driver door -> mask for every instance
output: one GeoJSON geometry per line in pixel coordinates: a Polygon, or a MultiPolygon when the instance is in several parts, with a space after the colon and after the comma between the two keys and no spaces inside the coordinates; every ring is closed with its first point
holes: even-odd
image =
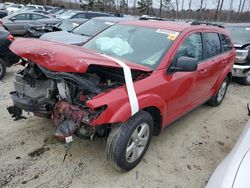
{"type": "MultiPolygon", "coordinates": [[[[167,110],[167,122],[171,122],[189,111],[194,108],[197,104],[197,100],[199,97],[199,89],[196,84],[197,76],[197,71],[193,71],[191,72],[174,72],[165,76],[168,82],[166,90],[167,92],[166,96],[167,110]]],[[[192,33],[184,39],[177,50],[170,66],[175,66],[176,62],[177,62],[178,58],[185,56],[186,57],[194,58],[198,62],[202,61],[203,55],[203,47],[201,33],[192,33]]]]}

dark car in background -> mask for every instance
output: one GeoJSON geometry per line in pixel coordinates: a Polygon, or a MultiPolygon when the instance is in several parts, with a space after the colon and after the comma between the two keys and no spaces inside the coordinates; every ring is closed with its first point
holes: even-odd
{"type": "MultiPolygon", "coordinates": [[[[3,26],[12,34],[15,35],[25,35],[26,28],[29,23],[36,21],[40,21],[45,19],[47,22],[52,23],[50,22],[54,23],[55,20],[51,19],[52,17],[34,12],[21,12],[13,14],[3,18],[2,21],[3,26]]],[[[59,22],[58,20],[57,23],[59,22]]]]}
{"type": "Polygon", "coordinates": [[[109,17],[95,17],[97,18],[93,18],[86,22],[80,25],[73,30],[69,32],[65,31],[61,31],[48,33],[41,36],[40,39],[54,41],[69,44],[77,45],[81,45],[97,34],[104,30],[121,21],[126,21],[134,19],[135,18],[129,18],[109,17]]]}
{"type": "Polygon", "coordinates": [[[13,65],[14,64],[19,62],[20,58],[11,51],[9,49],[10,44],[14,41],[14,37],[6,30],[2,27],[0,27],[0,80],[3,78],[6,72],[6,67],[9,67],[13,65]]]}
{"type": "Polygon", "coordinates": [[[7,11],[3,10],[0,10],[0,18],[6,17],[8,15],[7,11]]]}
{"type": "Polygon", "coordinates": [[[72,31],[74,28],[87,21],[87,19],[71,19],[67,20],[64,20],[54,25],[55,24],[47,24],[40,22],[36,22],[28,24],[26,31],[26,37],[33,37],[38,38],[42,36],[43,34],[51,32],[60,31],[72,31]]]}
{"type": "Polygon", "coordinates": [[[81,18],[90,19],[94,17],[102,17],[106,16],[106,17],[110,16],[114,16],[113,15],[106,13],[99,12],[85,11],[69,10],[65,12],[58,16],[59,19],[76,19],[81,18]]]}
{"type": "Polygon", "coordinates": [[[235,63],[233,69],[233,75],[236,79],[237,82],[243,85],[250,85],[250,23],[239,23],[237,24],[230,24],[226,25],[226,27],[230,32],[232,36],[232,38],[234,42],[234,46],[236,49],[236,56],[235,63]]]}

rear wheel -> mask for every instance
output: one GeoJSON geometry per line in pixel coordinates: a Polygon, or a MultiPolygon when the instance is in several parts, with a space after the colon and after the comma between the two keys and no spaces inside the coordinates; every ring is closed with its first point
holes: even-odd
{"type": "Polygon", "coordinates": [[[5,76],[6,72],[6,66],[3,60],[0,58],[0,80],[5,76]]]}
{"type": "Polygon", "coordinates": [[[219,89],[215,96],[214,96],[208,101],[208,105],[209,104],[212,106],[217,106],[221,104],[225,96],[229,83],[229,79],[230,78],[226,77],[221,84],[219,89]]]}
{"type": "Polygon", "coordinates": [[[140,162],[144,155],[147,150],[151,140],[153,128],[153,121],[152,117],[149,113],[144,111],[140,111],[134,116],[126,122],[112,129],[108,138],[106,151],[107,155],[107,159],[111,162],[116,169],[126,171],[130,170],[136,166],[140,162]]]}
{"type": "Polygon", "coordinates": [[[247,76],[248,77],[242,77],[236,78],[236,80],[239,84],[244,85],[250,85],[250,71],[249,69],[247,76]]]}

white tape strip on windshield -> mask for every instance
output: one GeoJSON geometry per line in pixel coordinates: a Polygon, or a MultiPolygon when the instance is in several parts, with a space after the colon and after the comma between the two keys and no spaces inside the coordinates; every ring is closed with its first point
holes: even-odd
{"type": "Polygon", "coordinates": [[[131,112],[132,116],[139,111],[139,106],[138,101],[134,87],[132,76],[131,69],[126,64],[119,60],[103,54],[101,55],[103,56],[113,61],[114,61],[123,68],[123,70],[125,78],[125,82],[127,90],[129,100],[131,109],[131,112]]]}

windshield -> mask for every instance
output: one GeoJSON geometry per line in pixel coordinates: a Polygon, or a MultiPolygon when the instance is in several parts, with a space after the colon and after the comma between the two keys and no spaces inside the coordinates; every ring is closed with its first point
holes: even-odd
{"type": "Polygon", "coordinates": [[[227,26],[226,28],[229,30],[232,36],[233,41],[237,44],[241,44],[250,43],[250,26],[227,26]]]}
{"type": "Polygon", "coordinates": [[[61,19],[70,19],[74,14],[75,16],[75,12],[67,11],[63,13],[58,17],[61,19]]]}
{"type": "Polygon", "coordinates": [[[98,35],[85,44],[84,47],[115,57],[121,59],[127,60],[133,63],[144,65],[154,69],[157,67],[172,43],[178,35],[180,33],[174,31],[164,30],[151,28],[147,28],[135,26],[121,25],[116,25],[111,27],[98,35]]]}
{"type": "Polygon", "coordinates": [[[67,11],[63,9],[60,10],[55,13],[55,15],[60,15],[65,12],[67,11]]]}
{"type": "Polygon", "coordinates": [[[22,6],[18,5],[12,5],[8,6],[8,8],[20,8],[22,6]]]}
{"type": "Polygon", "coordinates": [[[102,20],[98,20],[92,19],[82,24],[78,27],[73,30],[72,32],[76,34],[84,35],[89,36],[94,36],[100,32],[111,26],[115,24],[115,23],[102,20]]]}
{"type": "Polygon", "coordinates": [[[68,21],[64,21],[60,23],[56,26],[59,28],[64,31],[71,31],[80,24],[68,21]]]}

